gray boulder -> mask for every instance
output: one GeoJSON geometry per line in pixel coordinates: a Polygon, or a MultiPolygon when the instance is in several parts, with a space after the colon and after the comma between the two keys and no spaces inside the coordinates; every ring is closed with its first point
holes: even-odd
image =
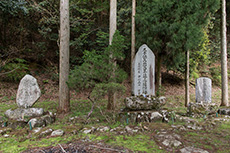
{"type": "Polygon", "coordinates": [[[31,119],[28,123],[29,124],[31,124],[32,128],[36,127],[40,127],[45,126],[45,121],[43,119],[39,118],[35,118],[31,119]]]}
{"type": "Polygon", "coordinates": [[[41,116],[45,113],[44,112],[43,108],[26,108],[28,109],[22,108],[18,108],[14,110],[12,110],[10,109],[5,112],[6,117],[10,119],[14,119],[16,120],[20,119],[24,119],[24,117],[36,117],[41,116]]]}
{"type": "Polygon", "coordinates": [[[180,149],[180,152],[183,153],[210,153],[208,151],[198,148],[190,147],[187,147],[180,149]]]}
{"type": "Polygon", "coordinates": [[[51,136],[54,136],[52,137],[57,136],[62,136],[64,133],[64,131],[60,129],[58,130],[56,130],[51,133],[51,136]]]}
{"type": "Polygon", "coordinates": [[[125,105],[127,109],[132,110],[157,110],[159,109],[166,104],[166,98],[164,97],[151,97],[135,96],[130,96],[132,97],[127,97],[125,100],[125,105]]]}
{"type": "Polygon", "coordinates": [[[224,115],[230,115],[230,108],[220,108],[218,111],[219,114],[224,115]]]}
{"type": "Polygon", "coordinates": [[[18,107],[23,108],[28,108],[32,107],[37,100],[38,100],[41,95],[41,92],[36,79],[32,76],[27,74],[21,80],[18,89],[17,93],[16,100],[18,107]]]}

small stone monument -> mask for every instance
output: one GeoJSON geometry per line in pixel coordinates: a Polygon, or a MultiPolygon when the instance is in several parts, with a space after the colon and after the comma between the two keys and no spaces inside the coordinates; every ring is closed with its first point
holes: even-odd
{"type": "Polygon", "coordinates": [[[216,113],[218,109],[218,105],[215,103],[211,102],[212,84],[212,82],[210,78],[205,77],[201,77],[196,80],[196,103],[189,103],[189,105],[187,109],[187,111],[190,116],[199,117],[204,117],[207,115],[215,114],[216,113]]]}
{"type": "Polygon", "coordinates": [[[132,94],[136,96],[137,95],[148,95],[155,96],[155,56],[148,46],[145,44],[143,44],[139,49],[135,57],[133,64],[133,75],[134,73],[133,79],[132,94]]]}
{"type": "Polygon", "coordinates": [[[16,101],[18,106],[18,107],[23,108],[28,108],[32,107],[35,102],[36,102],[41,95],[41,91],[40,90],[36,79],[32,76],[27,74],[21,79],[17,93],[16,101]]]}
{"type": "Polygon", "coordinates": [[[205,77],[201,77],[197,79],[196,80],[196,102],[198,103],[202,102],[206,102],[211,103],[211,99],[212,87],[212,82],[210,78],[205,77]]]}
{"type": "Polygon", "coordinates": [[[5,112],[6,117],[7,117],[10,119],[20,120],[24,118],[25,116],[30,117],[34,117],[41,116],[45,113],[44,112],[43,108],[31,108],[34,104],[39,98],[41,96],[41,92],[36,79],[32,76],[27,74],[21,80],[18,89],[17,93],[16,102],[19,108],[18,108],[14,110],[10,109],[5,112]]]}
{"type": "Polygon", "coordinates": [[[13,128],[19,127],[17,126],[23,127],[27,124],[29,124],[30,128],[39,127],[40,127],[53,123],[55,120],[55,115],[49,111],[45,112],[43,108],[32,108],[36,101],[40,98],[41,94],[37,81],[33,76],[29,75],[25,75],[20,82],[19,87],[17,93],[16,102],[19,108],[15,109],[10,109],[5,112],[5,116],[10,120],[7,121],[5,126],[13,128]]]}

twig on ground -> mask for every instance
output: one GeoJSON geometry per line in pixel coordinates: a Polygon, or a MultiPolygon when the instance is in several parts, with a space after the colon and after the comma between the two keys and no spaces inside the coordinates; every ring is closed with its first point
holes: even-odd
{"type": "Polygon", "coordinates": [[[60,144],[58,144],[62,150],[62,152],[66,153],[66,152],[60,144]]]}
{"type": "Polygon", "coordinates": [[[119,152],[123,152],[125,151],[115,149],[109,148],[100,147],[95,145],[91,145],[89,146],[94,147],[100,149],[114,151],[119,152]]]}

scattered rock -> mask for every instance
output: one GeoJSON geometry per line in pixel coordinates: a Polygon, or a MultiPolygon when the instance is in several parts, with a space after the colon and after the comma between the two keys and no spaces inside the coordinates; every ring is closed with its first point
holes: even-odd
{"type": "Polygon", "coordinates": [[[132,110],[157,110],[159,109],[166,104],[166,98],[164,97],[151,97],[135,96],[130,96],[132,97],[127,97],[125,100],[125,105],[127,109],[132,110]]]}
{"type": "Polygon", "coordinates": [[[41,127],[45,126],[45,121],[41,118],[35,118],[31,119],[28,123],[29,124],[30,123],[32,127],[32,128],[37,127],[41,127]]]}
{"type": "Polygon", "coordinates": [[[7,134],[2,135],[6,138],[8,138],[10,136],[7,134]]]}
{"type": "Polygon", "coordinates": [[[51,124],[55,122],[55,116],[51,114],[52,115],[46,115],[41,117],[42,120],[44,120],[46,126],[51,124]]]}
{"type": "Polygon", "coordinates": [[[51,133],[51,136],[62,136],[64,133],[64,131],[60,129],[58,130],[56,130],[51,133]]]}
{"type": "Polygon", "coordinates": [[[127,132],[132,134],[133,132],[133,130],[128,126],[126,126],[125,129],[127,132]]]}
{"type": "Polygon", "coordinates": [[[48,129],[44,131],[43,130],[40,134],[40,137],[46,136],[50,135],[53,131],[52,129],[48,129]]]}
{"type": "Polygon", "coordinates": [[[12,128],[3,128],[1,129],[0,130],[0,134],[3,135],[7,133],[12,131],[12,128]]]}
{"type": "Polygon", "coordinates": [[[160,143],[161,141],[163,145],[167,147],[177,147],[183,144],[179,141],[181,138],[178,134],[167,134],[169,133],[162,131],[164,132],[161,132],[157,133],[156,139],[157,138],[160,143]]]}
{"type": "Polygon", "coordinates": [[[225,115],[229,115],[230,117],[230,108],[221,108],[218,110],[218,114],[225,115]]]}
{"type": "Polygon", "coordinates": [[[14,110],[12,110],[10,109],[5,112],[6,117],[10,119],[18,120],[19,119],[23,120],[26,117],[36,117],[41,116],[45,113],[44,112],[43,108],[26,108],[28,109],[22,108],[18,108],[14,110]]]}
{"type": "Polygon", "coordinates": [[[34,128],[32,132],[35,134],[40,132],[42,128],[40,127],[36,127],[38,128],[34,128]]]}
{"type": "Polygon", "coordinates": [[[190,147],[186,147],[182,149],[180,149],[180,152],[182,153],[210,153],[208,151],[198,148],[190,147]]]}
{"type": "Polygon", "coordinates": [[[119,115],[118,120],[122,123],[130,124],[131,123],[149,122],[155,122],[160,121],[160,123],[163,119],[163,117],[159,112],[155,111],[130,111],[128,112],[121,112],[119,115]]]}
{"type": "Polygon", "coordinates": [[[19,127],[24,128],[26,126],[26,122],[24,121],[10,120],[7,122],[7,127],[14,129],[15,129],[19,127]]]}
{"type": "Polygon", "coordinates": [[[163,117],[159,112],[152,112],[150,118],[151,122],[160,121],[162,121],[163,117]]]}
{"type": "Polygon", "coordinates": [[[110,127],[106,127],[108,126],[104,127],[100,127],[96,129],[101,132],[105,132],[110,130],[110,127]]]}
{"type": "Polygon", "coordinates": [[[83,129],[83,133],[88,134],[89,134],[93,131],[90,129],[83,129]]]}
{"type": "Polygon", "coordinates": [[[166,139],[161,143],[164,145],[168,147],[170,146],[171,147],[177,147],[181,145],[182,143],[180,141],[173,139],[166,139]]]}
{"type": "Polygon", "coordinates": [[[32,107],[37,100],[38,100],[41,95],[41,92],[36,79],[32,76],[27,74],[21,79],[17,93],[16,100],[18,107],[23,108],[27,108],[32,107]]]}

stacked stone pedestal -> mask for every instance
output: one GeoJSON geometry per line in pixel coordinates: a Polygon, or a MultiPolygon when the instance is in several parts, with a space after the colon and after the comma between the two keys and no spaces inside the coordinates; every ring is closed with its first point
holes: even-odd
{"type": "Polygon", "coordinates": [[[52,113],[48,113],[50,112],[45,113],[43,108],[32,108],[33,105],[37,102],[41,95],[41,92],[36,79],[33,76],[29,75],[25,75],[20,82],[19,87],[17,92],[16,101],[18,108],[14,110],[10,109],[5,112],[5,116],[9,119],[8,120],[4,125],[12,128],[16,128],[18,126],[22,127],[26,126],[27,123],[34,123],[30,125],[33,127],[38,126],[44,126],[49,123],[54,122],[54,116],[52,113]],[[42,118],[42,124],[37,124],[33,122],[36,120],[40,120],[40,122],[42,118]]]}
{"type": "Polygon", "coordinates": [[[130,97],[127,97],[125,100],[125,104],[126,108],[121,111],[118,118],[120,122],[125,123],[133,123],[146,122],[150,122],[163,121],[164,117],[164,114],[162,110],[161,112],[162,105],[163,107],[166,103],[166,98],[164,97],[155,97],[151,96],[147,97],[141,96],[134,96],[130,97]]]}

